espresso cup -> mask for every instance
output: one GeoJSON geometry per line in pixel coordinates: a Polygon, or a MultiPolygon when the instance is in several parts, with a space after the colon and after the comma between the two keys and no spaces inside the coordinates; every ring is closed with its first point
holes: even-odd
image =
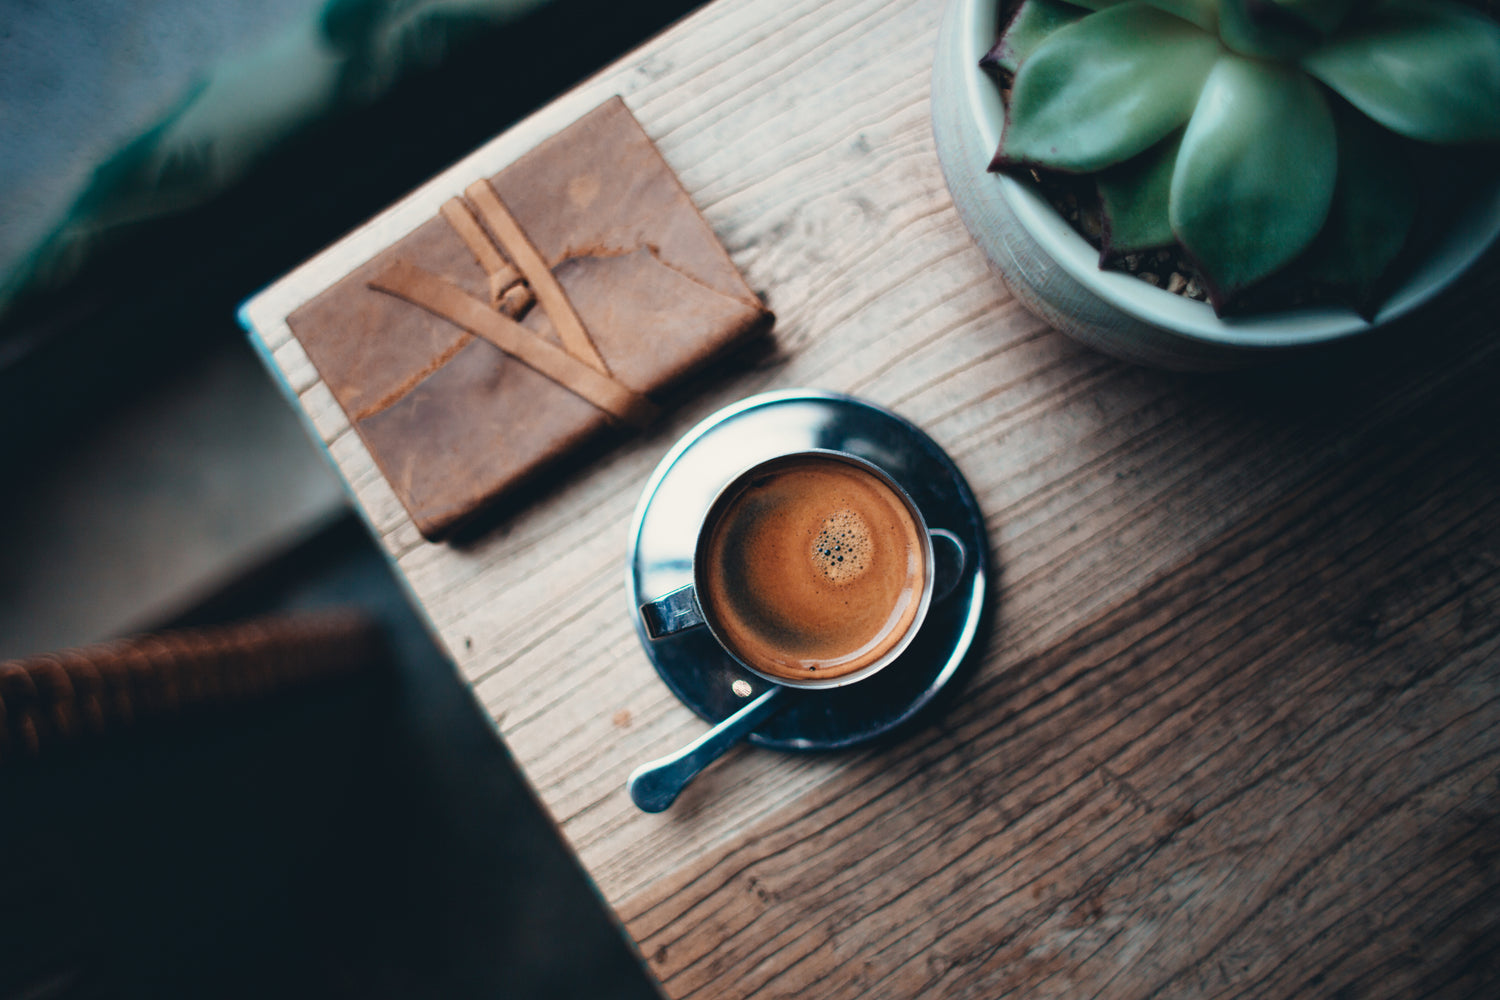
{"type": "Polygon", "coordinates": [[[706,627],[726,653],[747,670],[775,684],[807,689],[840,687],[870,677],[897,659],[917,634],[933,600],[935,574],[933,536],[913,500],[886,472],[863,458],[839,451],[813,450],[777,456],[746,469],[716,495],[698,530],[691,583],[639,608],[648,637],[656,639],[693,627],[706,627]]]}

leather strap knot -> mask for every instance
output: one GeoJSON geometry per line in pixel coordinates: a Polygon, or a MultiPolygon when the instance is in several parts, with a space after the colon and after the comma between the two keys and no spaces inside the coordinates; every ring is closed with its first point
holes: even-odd
{"type": "Polygon", "coordinates": [[[371,288],[401,298],[466,330],[549,378],[616,419],[639,426],[651,421],[658,409],[650,400],[615,380],[560,283],[487,180],[479,180],[465,190],[468,201],[452,198],[440,212],[469,248],[489,278],[490,302],[475,298],[450,281],[406,261],[397,260],[368,283],[371,288]],[[512,293],[522,279],[547,314],[563,345],[561,349],[512,318],[525,308],[525,298],[512,293]],[[470,204],[484,223],[483,227],[470,211],[470,204]],[[491,242],[491,233],[501,248],[491,242]]]}

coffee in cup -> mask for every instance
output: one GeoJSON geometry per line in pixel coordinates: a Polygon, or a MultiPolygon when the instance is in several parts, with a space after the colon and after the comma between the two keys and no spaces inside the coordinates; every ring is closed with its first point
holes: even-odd
{"type": "Polygon", "coordinates": [[[799,686],[827,686],[883,666],[906,646],[925,613],[932,591],[932,549],[927,530],[911,500],[882,472],[865,461],[836,452],[803,452],[763,462],[734,481],[716,498],[701,528],[695,560],[697,598],[704,620],[720,643],[741,663],[771,679],[799,686]]]}

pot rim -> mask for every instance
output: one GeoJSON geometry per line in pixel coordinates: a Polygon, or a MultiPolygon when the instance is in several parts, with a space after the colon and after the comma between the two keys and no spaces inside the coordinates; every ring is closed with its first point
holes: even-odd
{"type": "MultiPolygon", "coordinates": [[[[1110,305],[1134,319],[1205,343],[1252,348],[1311,346],[1368,331],[1405,316],[1435,297],[1483,254],[1500,233],[1500,180],[1478,194],[1471,211],[1461,213],[1449,234],[1388,297],[1371,322],[1347,307],[1306,307],[1242,316],[1219,317],[1209,305],[1160,289],[1124,272],[1099,269],[1097,252],[1037,191],[1007,175],[995,174],[1000,192],[1020,223],[1046,253],[1072,277],[1110,305]]],[[[986,148],[997,149],[1005,110],[997,86],[978,64],[999,33],[999,0],[951,0],[957,7],[963,58],[960,92],[967,106],[964,110],[986,148]]]]}

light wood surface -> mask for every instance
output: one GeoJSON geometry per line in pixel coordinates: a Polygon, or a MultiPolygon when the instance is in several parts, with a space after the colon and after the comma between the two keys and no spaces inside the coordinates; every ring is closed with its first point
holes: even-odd
{"type": "Polygon", "coordinates": [[[1494,996],[1500,944],[1500,406],[1494,260],[1405,336],[1247,376],[1174,376],[1126,366],[1073,345],[1021,309],[986,268],[950,205],[930,138],[927,80],[941,4],[911,0],[719,0],[466,159],[251,302],[245,313],[427,615],[567,839],[671,996],[1494,996]],[[615,92],[625,97],[748,278],[776,312],[775,347],[716,374],[650,431],[595,459],[488,532],[461,546],[423,543],[283,322],[290,311],[462,191],[615,92]],[[626,774],[706,729],[656,678],[633,633],[623,577],[628,522],[648,474],[677,437],[716,408],[755,392],[797,385],[869,397],[922,425],[955,459],[981,498],[998,567],[985,656],[962,695],[943,716],[894,745],[821,757],[738,749],[703,775],[666,814],[641,814],[625,795],[626,774]]]}

